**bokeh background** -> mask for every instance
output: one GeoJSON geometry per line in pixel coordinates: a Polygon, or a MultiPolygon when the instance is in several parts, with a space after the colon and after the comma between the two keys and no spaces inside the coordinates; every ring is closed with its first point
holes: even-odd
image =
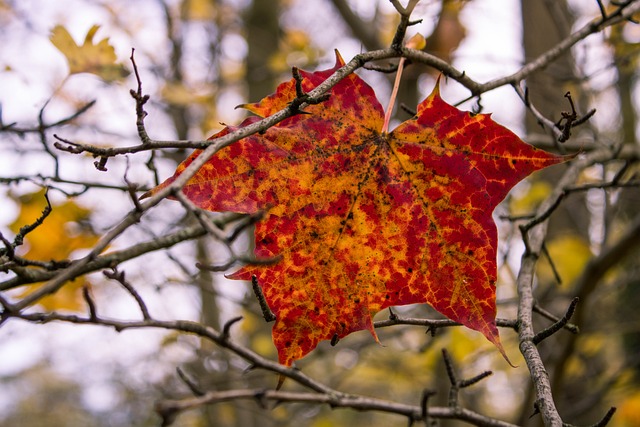
{"type": "MultiPolygon", "coordinates": [[[[106,147],[137,145],[135,105],[128,91],[137,87],[129,58],[134,47],[144,92],[150,95],[146,125],[151,137],[161,140],[201,140],[246,115],[234,106],[259,100],[289,76],[292,65],[309,70],[333,66],[335,48],[348,60],[359,52],[390,46],[399,18],[388,0],[0,0],[0,231],[10,241],[23,225],[34,222],[45,206],[45,186],[54,209],[43,225],[30,234],[18,251],[25,258],[44,261],[78,258],[133,207],[125,186],[129,181],[146,190],[169,176],[189,151],[175,149],[110,158],[105,172],[95,169],[92,156],[66,153],[54,148],[54,133],[69,140],[106,147]],[[88,40],[94,62],[81,62],[69,39],[81,46],[88,40]],[[62,122],[43,131],[41,125],[62,122]]],[[[11,320],[0,325],[0,426],[156,426],[160,421],[153,408],[157,399],[187,397],[191,392],[175,372],[179,368],[206,390],[275,386],[274,374],[248,371],[244,361],[196,337],[155,330],[117,332],[100,326],[37,324],[11,320]]],[[[635,246],[592,287],[580,276],[588,262],[619,237],[640,209],[638,186],[608,190],[596,188],[573,195],[554,214],[546,244],[549,257],[540,261],[535,293],[540,307],[561,317],[572,297],[581,296],[581,310],[575,320],[583,332],[576,338],[564,330],[541,345],[561,414],[574,423],[593,424],[612,406],[619,407],[611,425],[621,427],[640,426],[640,267],[635,246]]],[[[305,372],[338,389],[416,405],[424,388],[439,390],[432,404],[446,404],[448,383],[440,351],[446,347],[464,378],[492,369],[494,375],[463,393],[465,407],[520,425],[536,425],[530,379],[512,330],[501,331],[508,353],[519,367],[511,368],[481,335],[458,327],[439,330],[433,337],[420,327],[398,326],[378,330],[383,346],[376,345],[367,332],[355,333],[332,348],[327,342],[298,364],[305,372]]],[[[441,57],[479,82],[511,74],[601,13],[597,1],[477,0],[421,0],[412,17],[423,21],[408,30],[427,36],[427,51],[441,57]]],[[[527,79],[531,101],[546,116],[556,121],[569,108],[565,94],[569,90],[579,112],[598,109],[589,123],[576,130],[566,148],[573,153],[582,147],[638,145],[638,63],[640,28],[629,22],[589,37],[542,71],[527,79]]],[[[225,251],[209,239],[199,239],[126,262],[119,267],[144,299],[155,318],[196,320],[217,328],[233,316],[245,317],[234,329],[234,337],[264,356],[277,357],[250,286],[195,268],[196,261],[207,264],[224,263],[225,251]]],[[[250,401],[224,403],[187,412],[174,421],[179,426],[261,426],[407,425],[404,417],[299,404],[278,406],[267,411],[250,401]]],[[[515,280],[523,247],[516,222],[502,218],[530,213],[550,192],[561,173],[555,169],[519,184],[495,214],[501,237],[498,292],[499,317],[515,318],[515,280]]],[[[94,273],[74,281],[33,309],[85,314],[82,287],[90,287],[101,315],[121,319],[137,318],[139,310],[129,294],[102,274],[94,273]]],[[[511,87],[503,87],[461,103],[461,109],[486,112],[530,143],[553,149],[548,137],[511,87]]],[[[166,234],[190,222],[177,203],[165,201],[109,247],[111,251],[166,234]]],[[[439,73],[420,64],[410,65],[403,79],[398,100],[411,108],[429,94],[439,73]]],[[[621,177],[633,183],[638,163],[614,162],[585,170],[578,185],[621,177]]],[[[388,103],[393,76],[360,69],[359,74],[374,87],[383,106],[388,103]]],[[[468,99],[468,91],[453,80],[444,80],[441,94],[452,105],[468,99]]],[[[439,317],[427,306],[397,308],[403,316],[439,317]]],[[[19,298],[32,290],[32,286],[0,291],[8,298],[19,298]]],[[[0,271],[1,285],[15,276],[5,268],[0,271]]],[[[249,233],[237,242],[239,249],[251,247],[249,233]]],[[[394,114],[396,124],[410,116],[400,109],[394,114]]]]}

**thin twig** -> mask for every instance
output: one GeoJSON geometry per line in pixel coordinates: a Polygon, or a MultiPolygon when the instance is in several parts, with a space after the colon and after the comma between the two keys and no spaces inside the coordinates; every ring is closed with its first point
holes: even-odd
{"type": "Polygon", "coordinates": [[[251,280],[252,284],[252,288],[255,295],[258,301],[264,318],[266,322],[276,321],[276,316],[271,310],[266,301],[265,297],[259,284],[256,276],[253,274],[251,280]]]}
{"type": "Polygon", "coordinates": [[[554,334],[566,326],[569,321],[573,315],[579,299],[580,298],[576,297],[572,301],[563,317],[555,323],[549,327],[541,331],[534,336],[532,340],[535,345],[539,344],[540,342],[554,334]]]}
{"type": "Polygon", "coordinates": [[[176,367],[176,371],[179,377],[191,391],[195,396],[204,396],[205,394],[196,382],[185,373],[180,367],[176,367]]]}
{"type": "Polygon", "coordinates": [[[133,297],[137,304],[143,316],[143,320],[150,320],[151,317],[145,302],[132,285],[126,280],[124,271],[120,272],[114,267],[111,271],[106,270],[102,273],[108,278],[114,280],[121,284],[129,293],[133,297]]]}

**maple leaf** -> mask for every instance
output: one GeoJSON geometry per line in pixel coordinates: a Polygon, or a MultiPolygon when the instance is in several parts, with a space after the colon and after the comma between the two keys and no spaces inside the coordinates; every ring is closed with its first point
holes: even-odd
{"type": "Polygon", "coordinates": [[[91,73],[96,75],[108,82],[114,81],[127,76],[128,72],[122,64],[118,64],[114,47],[108,43],[110,39],[106,38],[94,45],[93,38],[101,26],[96,25],[92,26],[87,33],[84,41],[82,45],[78,45],[71,36],[64,26],[58,25],[52,29],[50,39],[53,45],[64,55],[67,60],[70,74],[87,73],[91,73]]]}
{"type": "MultiPolygon", "coordinates": [[[[77,204],[73,201],[66,201],[52,206],[52,211],[43,222],[25,237],[25,246],[18,247],[17,251],[21,256],[33,260],[48,262],[54,259],[59,260],[68,259],[76,251],[92,248],[99,241],[99,236],[88,225],[92,211],[77,204]]],[[[66,310],[78,312],[84,308],[84,301],[81,291],[83,287],[91,287],[92,283],[89,279],[83,276],[68,284],[55,293],[44,297],[37,302],[46,310],[66,310]]],[[[44,189],[33,193],[18,195],[10,195],[20,206],[19,214],[13,223],[8,226],[15,233],[19,233],[23,226],[33,223],[35,219],[41,216],[46,203],[44,189]]],[[[41,287],[43,283],[35,283],[23,288],[16,297],[23,297],[32,293],[41,287]]]]}
{"type": "MultiPolygon", "coordinates": [[[[304,114],[288,118],[262,133],[247,137],[219,151],[183,188],[184,194],[198,206],[207,210],[252,213],[264,209],[266,217],[255,226],[256,257],[282,257],[275,265],[249,265],[228,276],[233,279],[250,280],[255,274],[276,320],[272,333],[281,364],[287,365],[311,352],[321,340],[341,338],[352,332],[367,328],[377,340],[371,317],[385,307],[426,302],[446,316],[484,334],[504,354],[495,321],[496,311],[495,299],[497,231],[491,213],[516,183],[535,170],[567,160],[526,145],[513,133],[492,121],[489,115],[464,113],[442,101],[437,87],[418,107],[417,115],[388,133],[381,132],[385,114],[371,87],[353,73],[332,87],[330,98],[322,104],[307,107],[304,114]]],[[[296,96],[294,79],[280,85],[275,93],[254,104],[243,106],[262,118],[286,107],[296,96]]],[[[335,68],[314,72],[301,72],[305,92],[313,89],[344,64],[338,53],[335,68]]],[[[174,176],[144,196],[152,194],[172,182],[200,154],[196,151],[178,167],[174,176]]],[[[211,138],[215,139],[234,130],[231,126],[211,138]]],[[[254,116],[245,120],[240,127],[259,120],[254,116]]]]}

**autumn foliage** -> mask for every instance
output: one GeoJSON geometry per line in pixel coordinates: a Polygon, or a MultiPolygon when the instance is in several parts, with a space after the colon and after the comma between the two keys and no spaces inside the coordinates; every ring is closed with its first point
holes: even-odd
{"type": "MultiPolygon", "coordinates": [[[[282,257],[273,265],[248,265],[228,277],[250,281],[255,275],[277,320],[272,332],[281,363],[288,365],[312,351],[320,341],[341,338],[356,330],[368,329],[377,340],[371,317],[385,307],[426,302],[448,317],[484,334],[504,354],[495,321],[496,313],[495,297],[497,232],[491,212],[515,184],[534,171],[561,162],[564,158],[533,148],[483,114],[475,115],[457,110],[442,100],[438,87],[418,106],[417,115],[388,133],[382,132],[384,112],[372,88],[354,73],[335,85],[328,100],[284,121],[261,134],[248,137],[218,152],[183,188],[185,195],[200,207],[211,211],[264,212],[266,217],[255,226],[256,258],[282,257]]],[[[243,106],[258,116],[245,119],[241,127],[281,110],[296,97],[295,78],[258,103],[243,106]]],[[[301,73],[303,90],[311,91],[345,63],[338,54],[335,66],[329,70],[301,73]]],[[[153,191],[170,184],[198,155],[197,151],[178,167],[175,175],[153,191]]],[[[234,130],[229,126],[212,140],[234,130]]]]}

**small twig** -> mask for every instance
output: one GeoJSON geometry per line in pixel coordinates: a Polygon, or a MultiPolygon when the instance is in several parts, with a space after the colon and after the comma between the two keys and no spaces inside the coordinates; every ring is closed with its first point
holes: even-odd
{"type": "Polygon", "coordinates": [[[579,298],[575,297],[570,304],[565,315],[558,321],[549,327],[543,330],[538,333],[532,338],[532,342],[536,345],[540,343],[540,342],[554,334],[563,328],[568,322],[573,315],[575,311],[579,298]]]}
{"type": "Polygon", "coordinates": [[[400,52],[402,49],[403,42],[408,26],[414,25],[422,21],[410,21],[410,17],[419,0],[409,0],[407,6],[403,7],[398,0],[391,0],[391,2],[400,15],[400,21],[398,24],[391,46],[395,50],[400,52]]]}
{"type": "Polygon", "coordinates": [[[231,319],[224,324],[222,332],[221,339],[225,340],[225,341],[229,339],[230,335],[230,328],[236,323],[242,320],[243,318],[242,316],[238,316],[231,319]]]}
{"type": "Polygon", "coordinates": [[[398,68],[398,64],[390,64],[385,66],[374,64],[366,64],[362,67],[367,70],[381,72],[381,73],[390,74],[396,72],[398,68]]]}
{"type": "Polygon", "coordinates": [[[205,395],[205,393],[194,380],[187,375],[180,367],[176,367],[176,371],[179,377],[185,384],[195,396],[201,396],[205,395]]]}
{"type": "MultiPolygon", "coordinates": [[[[413,318],[407,318],[399,316],[389,308],[389,318],[385,320],[375,321],[374,324],[374,328],[381,328],[399,325],[407,325],[427,327],[430,332],[435,333],[436,329],[448,327],[460,326],[463,324],[447,319],[435,319],[413,318]]],[[[515,320],[500,318],[496,318],[496,324],[498,327],[509,328],[517,331],[517,323],[515,320]]]]}
{"type": "MultiPolygon", "coordinates": [[[[532,307],[532,311],[540,315],[545,318],[554,322],[557,322],[561,319],[556,316],[540,307],[538,303],[535,301],[532,307]]],[[[580,333],[580,330],[578,326],[572,323],[568,323],[564,325],[564,329],[565,329],[574,334],[580,333]]]]}
{"type": "Polygon", "coordinates": [[[300,71],[297,67],[292,67],[292,74],[295,81],[296,98],[289,102],[289,107],[293,114],[308,114],[300,108],[303,104],[314,105],[322,103],[330,98],[330,93],[328,92],[316,97],[311,96],[303,90],[302,84],[303,80],[300,71]]]}
{"type": "Polygon", "coordinates": [[[276,321],[276,317],[269,307],[267,303],[264,295],[260,286],[258,282],[257,276],[253,275],[251,279],[252,284],[252,288],[255,295],[258,301],[264,318],[266,322],[276,321]]]}
{"type": "Polygon", "coordinates": [[[548,250],[546,243],[543,242],[541,249],[542,254],[546,257],[547,261],[548,261],[555,279],[558,285],[562,285],[562,280],[557,269],[553,260],[548,250]]]}
{"type": "Polygon", "coordinates": [[[0,294],[0,304],[2,307],[2,311],[0,314],[0,325],[7,319],[12,316],[20,314],[18,309],[12,304],[8,301],[0,294]]]}
{"type": "Polygon", "coordinates": [[[37,127],[23,128],[16,127],[16,122],[4,125],[0,120],[0,131],[12,132],[20,135],[32,133],[39,133],[68,123],[72,121],[83,114],[96,104],[96,100],[92,100],[81,107],[72,114],[53,123],[48,123],[40,122],[37,127]]]}
{"type": "Polygon", "coordinates": [[[434,396],[438,393],[436,391],[428,389],[424,389],[422,394],[420,408],[421,406],[421,416],[425,427],[429,427],[428,408],[428,404],[429,398],[434,396]]]}
{"type": "Polygon", "coordinates": [[[102,273],[108,278],[114,280],[121,284],[132,296],[135,300],[138,305],[141,312],[144,320],[150,320],[151,317],[144,301],[135,289],[125,278],[125,272],[119,272],[115,267],[110,271],[106,270],[102,273]]]}
{"type": "Polygon", "coordinates": [[[132,48],[131,53],[130,60],[132,64],[137,83],[137,90],[130,89],[130,93],[136,102],[136,124],[139,137],[143,144],[148,144],[151,142],[151,138],[149,137],[144,124],[144,120],[148,113],[144,110],[144,106],[150,99],[149,95],[142,95],[142,82],[134,56],[135,49],[132,48]]]}
{"type": "MultiPolygon", "coordinates": [[[[193,203],[183,192],[178,190],[174,192],[173,196],[181,203],[186,210],[194,215],[198,221],[209,234],[217,240],[223,243],[227,241],[225,236],[222,230],[215,226],[205,212],[193,203]]],[[[227,248],[231,251],[230,247],[227,248]]]]}
{"type": "Polygon", "coordinates": [[[45,110],[49,104],[52,99],[53,94],[44,104],[41,108],[38,115],[38,132],[39,138],[45,152],[50,155],[53,160],[54,166],[54,176],[58,177],[60,168],[59,161],[57,154],[50,148],[48,143],[46,133],[47,125],[45,124],[44,115],[45,110]]]}
{"type": "Polygon", "coordinates": [[[589,110],[584,116],[577,118],[574,122],[572,127],[576,127],[581,125],[587,122],[590,118],[594,116],[597,111],[594,107],[593,109],[589,110]]]}
{"type": "Polygon", "coordinates": [[[459,381],[459,387],[461,388],[465,388],[473,385],[484,379],[491,375],[492,375],[492,371],[485,371],[469,379],[459,381]]]}
{"type": "Polygon", "coordinates": [[[245,215],[238,223],[236,227],[228,234],[227,238],[227,242],[231,242],[235,241],[238,236],[249,227],[255,224],[259,221],[264,218],[264,211],[259,211],[249,215],[245,215]]]}
{"type": "Polygon", "coordinates": [[[213,272],[222,272],[227,271],[235,265],[237,264],[254,265],[272,265],[282,261],[282,256],[280,255],[268,258],[258,258],[232,254],[230,258],[227,262],[222,264],[212,265],[203,264],[198,262],[195,264],[196,268],[213,272]]]}
{"type": "Polygon", "coordinates": [[[98,160],[94,161],[94,165],[96,169],[100,171],[105,172],[107,171],[106,165],[108,160],[108,157],[104,156],[101,156],[98,160]]]}
{"type": "Polygon", "coordinates": [[[530,220],[533,218],[535,218],[535,214],[531,213],[533,214],[512,215],[499,215],[498,218],[502,220],[510,221],[511,222],[515,222],[523,220],[530,220]]]}
{"type": "Polygon", "coordinates": [[[609,410],[601,420],[597,423],[592,426],[593,427],[603,427],[607,425],[611,420],[617,409],[616,407],[611,407],[609,410]]]}
{"type": "Polygon", "coordinates": [[[558,139],[559,142],[564,142],[568,140],[571,135],[571,131],[573,124],[576,120],[578,116],[571,96],[570,92],[566,92],[564,96],[567,98],[571,108],[571,112],[567,112],[565,111],[561,112],[561,118],[555,123],[555,127],[559,129],[562,133],[558,139]]]}
{"type": "Polygon", "coordinates": [[[130,163],[128,155],[126,158],[126,167],[123,179],[127,186],[127,192],[134,205],[135,209],[139,212],[142,212],[143,210],[136,192],[140,189],[137,183],[133,183],[128,179],[128,175],[130,168],[130,163]]]}
{"type": "Polygon", "coordinates": [[[31,224],[23,226],[19,229],[18,233],[15,237],[12,246],[13,249],[18,246],[22,245],[27,234],[31,232],[41,225],[44,221],[49,215],[52,211],[52,206],[49,199],[48,194],[48,187],[44,194],[45,199],[47,204],[44,208],[40,216],[31,224]]]}
{"type": "Polygon", "coordinates": [[[5,248],[5,249],[0,250],[0,256],[6,255],[10,261],[15,259],[15,253],[14,248],[12,244],[9,240],[5,238],[1,231],[0,234],[0,240],[4,244],[5,248]]]}
{"type": "Polygon", "coordinates": [[[603,21],[607,19],[607,16],[606,9],[603,4],[602,1],[603,0],[596,0],[601,13],[602,19],[603,21]]]}
{"type": "Polygon", "coordinates": [[[85,151],[82,147],[82,145],[61,137],[56,134],[52,136],[60,142],[54,142],[54,147],[60,150],[73,154],[79,154],[85,151]],[[66,146],[59,143],[61,142],[67,145],[66,146]]]}
{"type": "Polygon", "coordinates": [[[89,286],[85,284],[82,288],[82,292],[83,298],[87,304],[89,311],[90,320],[95,321],[98,319],[97,314],[96,305],[91,293],[89,286]]]}
{"type": "Polygon", "coordinates": [[[155,158],[156,152],[152,150],[148,160],[145,164],[146,167],[153,173],[154,181],[154,182],[156,186],[160,184],[160,180],[158,170],[155,164],[155,158]]]}
{"type": "Polygon", "coordinates": [[[518,81],[518,84],[512,84],[512,86],[527,108],[535,117],[539,124],[544,128],[549,130],[553,134],[553,138],[556,148],[561,149],[563,148],[555,141],[559,141],[562,136],[562,132],[557,128],[556,123],[544,116],[533,104],[530,100],[528,88],[523,90],[520,85],[520,81],[518,81]]]}
{"type": "Polygon", "coordinates": [[[640,187],[640,180],[636,180],[624,182],[616,182],[613,180],[609,182],[603,182],[593,183],[575,186],[569,186],[565,187],[565,192],[578,192],[587,191],[593,189],[603,189],[603,190],[611,188],[627,188],[640,187]]]}
{"type": "Polygon", "coordinates": [[[446,370],[450,383],[451,387],[449,392],[448,405],[450,407],[458,407],[458,393],[459,391],[458,382],[452,360],[446,349],[442,349],[442,353],[445,365],[446,370]]]}
{"type": "Polygon", "coordinates": [[[527,253],[531,253],[530,250],[531,250],[528,241],[528,231],[537,225],[542,223],[548,219],[551,215],[558,207],[566,195],[567,193],[563,191],[562,193],[558,194],[551,204],[548,206],[546,210],[539,214],[533,219],[527,223],[519,226],[523,239],[527,253]]]}
{"type": "Polygon", "coordinates": [[[456,375],[453,361],[447,351],[443,348],[442,353],[447,373],[451,386],[449,393],[448,406],[452,408],[458,408],[458,397],[460,389],[468,387],[477,383],[488,376],[492,375],[492,371],[486,371],[469,379],[463,380],[459,380],[456,375]]]}
{"type": "Polygon", "coordinates": [[[417,115],[417,112],[415,108],[412,108],[403,103],[402,102],[399,106],[399,108],[406,112],[408,114],[412,117],[413,117],[417,115]]]}

